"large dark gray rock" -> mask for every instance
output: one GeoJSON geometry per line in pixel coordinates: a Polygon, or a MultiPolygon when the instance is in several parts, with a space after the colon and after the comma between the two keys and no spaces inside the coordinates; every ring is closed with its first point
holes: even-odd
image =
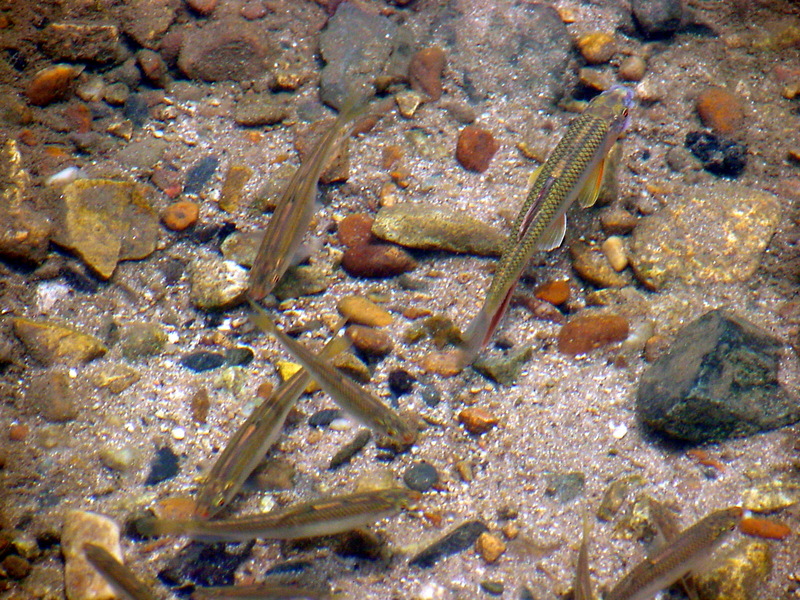
{"type": "Polygon", "coordinates": [[[631,6],[634,16],[639,27],[646,38],[657,38],[672,35],[680,26],[683,13],[682,0],[632,0],[631,6]]]}
{"type": "Polygon", "coordinates": [[[642,375],[638,389],[636,408],[639,419],[648,426],[670,437],[694,443],[700,443],[750,435],[784,426],[800,420],[800,402],[781,388],[778,375],[783,343],[767,332],[729,312],[717,309],[707,313],[681,330],[669,351],[661,357],[642,375]]]}

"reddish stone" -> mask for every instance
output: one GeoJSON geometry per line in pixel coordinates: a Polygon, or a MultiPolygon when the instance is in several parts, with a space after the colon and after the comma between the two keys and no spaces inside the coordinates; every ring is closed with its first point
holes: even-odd
{"type": "Polygon", "coordinates": [[[137,60],[143,74],[150,82],[159,87],[165,87],[170,82],[171,78],[169,74],[167,65],[161,56],[156,52],[146,49],[141,49],[137,54],[137,60]]]}
{"type": "Polygon", "coordinates": [[[434,102],[442,96],[442,77],[446,64],[446,57],[444,51],[437,47],[421,49],[413,55],[409,63],[408,74],[410,85],[416,91],[424,93],[434,102]]]}
{"type": "Polygon", "coordinates": [[[562,304],[568,300],[570,296],[570,289],[569,282],[564,280],[546,282],[537,287],[534,292],[535,297],[557,306],[562,304]]]}
{"type": "Polygon", "coordinates": [[[592,314],[588,315],[580,315],[569,322],[559,331],[557,345],[560,352],[570,355],[581,355],[608,344],[622,341],[627,338],[629,331],[628,321],[624,318],[613,314],[592,314]]]}
{"type": "Polygon", "coordinates": [[[206,16],[213,12],[217,5],[217,0],[187,0],[187,4],[196,12],[201,15],[206,16]]]}
{"type": "Polygon", "coordinates": [[[57,100],[63,99],[71,89],[72,83],[82,69],[62,64],[47,68],[37,73],[26,89],[26,95],[31,104],[38,106],[43,106],[57,100]]]}
{"type": "Polygon", "coordinates": [[[244,5],[239,13],[243,16],[242,17],[248,20],[256,20],[264,17],[269,12],[263,2],[256,0],[251,0],[244,5]]]}
{"type": "Polygon", "coordinates": [[[382,243],[378,244],[365,244],[347,249],[342,258],[342,267],[353,277],[375,277],[379,278],[396,276],[414,269],[418,265],[413,257],[400,247],[394,245],[382,243]]]}
{"type": "Polygon", "coordinates": [[[199,215],[199,205],[190,201],[184,200],[175,203],[166,208],[162,214],[162,221],[167,228],[174,231],[182,231],[195,224],[199,215]]]}
{"type": "Polygon", "coordinates": [[[499,148],[499,144],[494,138],[491,132],[472,125],[468,125],[461,132],[457,142],[456,157],[460,164],[466,169],[478,172],[483,172],[487,169],[492,158],[499,148]]]}
{"type": "Polygon", "coordinates": [[[166,194],[168,198],[173,199],[181,193],[182,189],[181,177],[180,173],[174,170],[162,167],[156,167],[151,176],[151,182],[166,194]]]}
{"type": "Polygon", "coordinates": [[[734,133],[740,126],[744,116],[743,106],[739,98],[724,88],[711,87],[703,91],[697,98],[697,110],[703,124],[719,133],[727,135],[734,133]]]}
{"type": "Polygon", "coordinates": [[[371,228],[374,221],[374,218],[364,213],[349,214],[339,223],[338,230],[338,239],[344,245],[351,248],[375,242],[376,239],[371,232],[371,228]]]}

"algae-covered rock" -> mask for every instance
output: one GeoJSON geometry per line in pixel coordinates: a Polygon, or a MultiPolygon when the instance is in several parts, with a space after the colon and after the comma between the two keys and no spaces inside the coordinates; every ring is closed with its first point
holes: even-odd
{"type": "Polygon", "coordinates": [[[75,181],[64,188],[62,226],[55,233],[53,240],[60,245],[74,252],[102,279],[110,278],[119,260],[143,259],[155,250],[158,232],[158,217],[145,197],[143,187],[135,183],[96,179],[84,179],[75,181]]]}
{"type": "Polygon", "coordinates": [[[120,344],[123,356],[129,360],[134,360],[159,354],[164,348],[167,342],[167,335],[157,323],[135,322],[124,327],[121,336],[120,344]]]}
{"type": "Polygon", "coordinates": [[[497,229],[475,218],[465,211],[424,204],[404,203],[389,207],[383,207],[378,213],[372,227],[372,233],[379,238],[407,247],[429,250],[441,250],[450,252],[474,254],[485,256],[499,256],[506,238],[504,234],[497,229]]]}
{"type": "Polygon", "coordinates": [[[284,276],[275,288],[273,293],[278,300],[281,301],[291,298],[314,295],[325,291],[330,284],[331,272],[323,266],[317,265],[302,266],[290,267],[284,276]]]}
{"type": "Polygon", "coordinates": [[[699,574],[696,579],[700,596],[705,600],[751,600],[759,596],[760,585],[768,576],[772,568],[772,558],[770,546],[767,542],[752,540],[743,540],[730,551],[719,566],[705,573],[699,574]]]}
{"type": "Polygon", "coordinates": [[[525,346],[523,348],[500,355],[490,354],[483,356],[476,361],[473,366],[478,372],[502,385],[507,386],[514,385],[519,377],[523,366],[532,356],[533,350],[532,346],[525,346]]]}
{"type": "Polygon", "coordinates": [[[98,339],[91,335],[83,333],[69,327],[59,325],[48,320],[33,320],[25,318],[13,318],[12,323],[15,335],[23,344],[31,356],[44,365],[63,364],[69,366],[76,366],[90,361],[105,354],[107,350],[106,346],[98,339]]]}

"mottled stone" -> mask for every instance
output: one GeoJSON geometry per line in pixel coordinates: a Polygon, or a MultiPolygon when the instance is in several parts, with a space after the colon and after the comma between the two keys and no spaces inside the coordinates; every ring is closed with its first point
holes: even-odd
{"type": "Polygon", "coordinates": [[[403,475],[403,480],[407,487],[413,490],[421,492],[425,492],[438,483],[439,479],[439,475],[436,469],[430,464],[424,461],[420,461],[414,463],[407,468],[403,475]]]}
{"type": "Polygon", "coordinates": [[[159,44],[163,35],[169,28],[175,18],[176,13],[182,4],[181,0],[128,0],[120,6],[118,16],[122,30],[144,48],[155,49],[159,44]]]}
{"type": "Polygon", "coordinates": [[[62,364],[69,366],[76,366],[90,361],[106,353],[107,349],[103,343],[93,336],[86,334],[65,326],[56,324],[48,320],[34,320],[23,318],[12,318],[12,323],[15,335],[23,344],[30,355],[35,359],[45,365],[62,364]]]}
{"type": "Polygon", "coordinates": [[[62,552],[65,560],[64,571],[65,594],[68,600],[116,600],[118,596],[113,588],[106,580],[86,559],[83,550],[83,544],[88,543],[99,545],[122,562],[122,556],[119,542],[120,528],[113,520],[96,513],[72,510],[66,513],[60,539],[62,552]]]}
{"type": "Polygon", "coordinates": [[[245,21],[235,18],[225,18],[209,22],[203,27],[185,32],[178,59],[178,66],[187,77],[211,82],[227,80],[242,81],[256,78],[264,74],[270,61],[277,53],[274,44],[264,31],[245,21]]]}
{"type": "Polygon", "coordinates": [[[41,35],[42,47],[49,56],[55,60],[77,62],[109,63],[118,61],[125,54],[120,45],[120,34],[117,26],[108,24],[68,22],[53,22],[47,24],[42,31],[41,35]]]}
{"type": "Polygon", "coordinates": [[[235,231],[224,239],[220,247],[222,254],[225,259],[246,267],[252,267],[260,245],[264,233],[261,229],[248,232],[235,231]]]}
{"type": "Polygon", "coordinates": [[[244,187],[253,175],[253,171],[249,166],[235,163],[230,165],[223,181],[222,187],[218,204],[221,210],[231,213],[236,211],[241,203],[244,187]]]}
{"type": "Polygon", "coordinates": [[[348,352],[341,352],[332,359],[332,364],[342,372],[356,381],[365,384],[370,382],[372,375],[368,366],[352,353],[348,352]]]}
{"type": "Polygon", "coordinates": [[[576,240],[570,247],[573,268],[585,280],[600,288],[619,287],[624,287],[633,283],[633,278],[629,272],[618,273],[612,266],[601,248],[587,243],[581,240],[576,240]]]}
{"type": "Polygon", "coordinates": [[[467,125],[460,133],[457,141],[456,152],[456,157],[459,163],[466,169],[478,172],[483,172],[487,170],[492,158],[499,148],[499,144],[490,131],[473,125],[467,125]]]}
{"type": "Polygon", "coordinates": [[[194,225],[197,221],[199,216],[199,204],[188,200],[181,200],[170,205],[162,212],[161,219],[165,226],[169,229],[176,232],[183,231],[194,225]]]}
{"type": "Polygon", "coordinates": [[[409,82],[412,88],[427,95],[431,101],[439,100],[442,94],[442,77],[446,64],[446,56],[444,50],[438,47],[432,47],[418,50],[410,59],[408,73],[409,82]]]}
{"type": "Polygon", "coordinates": [[[141,259],[150,255],[155,249],[158,232],[158,218],[146,198],[143,186],[130,182],[121,182],[99,179],[84,179],[75,181],[64,188],[63,193],[64,212],[61,227],[56,230],[53,240],[60,245],[73,251],[102,279],[110,278],[120,260],[141,259]]]}
{"type": "Polygon", "coordinates": [[[505,235],[494,227],[475,218],[466,211],[426,204],[401,203],[394,206],[381,208],[372,225],[372,233],[379,238],[408,247],[427,250],[439,250],[488,256],[499,256],[505,241],[505,235]]]}
{"type": "Polygon", "coordinates": [[[78,413],[77,408],[77,396],[72,387],[72,380],[67,372],[60,370],[49,370],[32,377],[25,396],[25,403],[46,420],[53,422],[63,422],[75,419],[78,413]]]}
{"type": "Polygon", "coordinates": [[[499,537],[488,532],[483,532],[478,538],[476,542],[476,549],[478,553],[484,561],[489,564],[495,563],[506,550],[506,544],[499,537]]]}
{"type": "Polygon", "coordinates": [[[781,386],[779,379],[780,362],[783,351],[783,343],[764,330],[729,312],[714,309],[682,329],[668,352],[657,359],[641,377],[637,394],[636,410],[639,418],[650,427],[671,437],[694,443],[716,442],[732,437],[747,436],[785,426],[800,420],[800,407],[781,386]]]}
{"type": "Polygon", "coordinates": [[[496,426],[499,422],[498,418],[484,409],[477,407],[470,407],[461,411],[458,416],[458,421],[463,424],[467,431],[475,435],[481,435],[487,432],[496,426]]]}
{"type": "Polygon", "coordinates": [[[331,282],[331,271],[324,265],[302,265],[289,268],[272,292],[279,301],[294,298],[319,294],[327,290],[331,282]]]}
{"type": "Polygon", "coordinates": [[[719,137],[711,133],[700,131],[694,131],[687,134],[685,140],[685,145],[697,159],[701,161],[703,168],[709,172],[720,177],[737,178],[744,169],[747,161],[747,146],[739,142],[719,137]]]}
{"type": "Polygon", "coordinates": [[[533,349],[531,345],[501,354],[487,354],[482,356],[473,364],[473,368],[485,376],[505,386],[510,386],[515,384],[518,379],[524,364],[529,361],[533,353],[533,349]]]}
{"type": "Polygon", "coordinates": [[[618,73],[619,77],[623,80],[637,82],[642,80],[647,69],[647,64],[644,58],[637,56],[628,56],[621,61],[618,73]]]}
{"type": "Polygon", "coordinates": [[[184,186],[184,192],[187,194],[197,194],[202,191],[212,178],[216,171],[219,164],[219,158],[212,154],[203,157],[195,162],[186,172],[186,180],[184,186]]]}
{"type": "Polygon", "coordinates": [[[383,357],[391,353],[393,346],[393,342],[391,336],[385,331],[360,325],[353,325],[347,328],[346,334],[353,343],[354,347],[367,356],[376,357],[383,357]]]}
{"type": "Polygon", "coordinates": [[[769,193],[732,184],[719,182],[693,193],[675,194],[668,205],[656,214],[640,219],[631,239],[630,258],[636,277],[650,289],[658,290],[674,279],[692,285],[716,282],[736,282],[749,280],[758,268],[762,253],[768,244],[780,221],[782,209],[780,200],[769,193]]]}
{"type": "Polygon", "coordinates": [[[145,49],[141,49],[136,53],[137,62],[143,74],[148,81],[157,87],[164,88],[168,86],[172,80],[167,66],[160,54],[152,50],[145,49]]]}
{"type": "Polygon", "coordinates": [[[714,562],[714,568],[698,573],[695,577],[698,590],[702,598],[709,600],[749,600],[761,596],[760,592],[772,569],[772,553],[770,545],[765,541],[742,540],[724,555],[721,564],[714,562]]]}
{"type": "Polygon", "coordinates": [[[603,32],[589,32],[578,37],[576,44],[583,58],[590,64],[601,64],[609,61],[613,56],[616,50],[616,44],[613,35],[603,32]]]}
{"type": "Polygon", "coordinates": [[[227,261],[216,258],[201,258],[194,261],[190,266],[190,299],[197,308],[210,311],[226,309],[241,303],[248,288],[248,271],[231,261],[227,261]]]}

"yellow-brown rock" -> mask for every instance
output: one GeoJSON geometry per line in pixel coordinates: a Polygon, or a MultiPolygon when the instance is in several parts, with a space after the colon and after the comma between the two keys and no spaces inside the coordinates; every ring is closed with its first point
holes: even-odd
{"type": "Polygon", "coordinates": [[[374,327],[382,327],[390,325],[394,320],[392,315],[387,311],[366,298],[359,296],[352,295],[343,297],[338,303],[337,307],[340,313],[352,323],[374,327]]]}
{"type": "Polygon", "coordinates": [[[613,36],[603,32],[592,32],[580,36],[577,41],[577,46],[579,51],[588,64],[601,64],[610,60],[616,51],[616,44],[613,36]]]}
{"type": "Polygon", "coordinates": [[[103,576],[92,567],[86,559],[83,550],[83,544],[88,542],[102,547],[121,561],[122,557],[119,541],[120,535],[120,528],[115,522],[100,514],[83,511],[71,510],[65,514],[61,538],[61,549],[65,559],[64,574],[65,593],[68,600],[117,600],[118,596],[103,576]]]}
{"type": "Polygon", "coordinates": [[[726,89],[717,87],[712,87],[703,91],[697,98],[697,110],[703,124],[721,134],[728,135],[733,133],[739,129],[744,117],[744,110],[740,98],[726,89]]]}
{"type": "Polygon", "coordinates": [[[99,340],[93,336],[78,331],[71,328],[44,320],[33,320],[25,318],[13,318],[12,323],[15,334],[33,358],[45,365],[62,364],[70,366],[76,366],[90,361],[105,354],[107,350],[106,346],[99,340]]]}
{"type": "Polygon", "coordinates": [[[489,564],[495,563],[506,550],[506,544],[497,536],[487,532],[483,532],[478,538],[476,542],[476,550],[484,561],[489,564]]]}
{"type": "Polygon", "coordinates": [[[37,73],[26,89],[26,96],[32,105],[43,106],[65,97],[69,91],[75,78],[82,72],[83,68],[65,64],[59,64],[43,69],[37,73]]]}

